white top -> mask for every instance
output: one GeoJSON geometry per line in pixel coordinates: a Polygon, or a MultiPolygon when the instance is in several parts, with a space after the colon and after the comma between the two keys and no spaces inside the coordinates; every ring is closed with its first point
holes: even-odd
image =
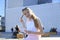
{"type": "MultiPolygon", "coordinates": [[[[36,28],[33,20],[28,21],[26,22],[26,26],[28,31],[37,32],[37,29],[36,28]]],[[[28,33],[28,37],[23,40],[40,40],[41,36],[41,35],[29,34],[28,33]]]]}
{"type": "MultiPolygon", "coordinates": [[[[37,32],[37,30],[35,26],[34,22],[31,18],[31,20],[26,22],[26,27],[28,31],[37,32]]],[[[43,25],[40,19],[38,18],[37,17],[38,21],[40,21],[42,28],[43,26],[43,25]]]]}
{"type": "Polygon", "coordinates": [[[31,18],[31,20],[26,22],[26,26],[28,31],[37,32],[37,30],[35,26],[34,22],[31,18]]]}

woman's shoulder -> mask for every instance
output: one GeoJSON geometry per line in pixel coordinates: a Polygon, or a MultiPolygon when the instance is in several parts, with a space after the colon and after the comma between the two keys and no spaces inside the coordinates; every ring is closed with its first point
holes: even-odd
{"type": "Polygon", "coordinates": [[[38,22],[40,23],[43,28],[43,24],[40,18],[38,16],[37,18],[38,22]]]}
{"type": "Polygon", "coordinates": [[[40,21],[40,18],[39,17],[35,18],[39,21],[40,21]]]}

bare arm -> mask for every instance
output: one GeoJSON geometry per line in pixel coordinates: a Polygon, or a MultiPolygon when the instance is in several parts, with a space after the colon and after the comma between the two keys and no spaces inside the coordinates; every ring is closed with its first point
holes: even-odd
{"type": "Polygon", "coordinates": [[[26,27],[25,23],[21,17],[20,19],[21,24],[22,23],[24,29],[26,29],[26,27]]]}

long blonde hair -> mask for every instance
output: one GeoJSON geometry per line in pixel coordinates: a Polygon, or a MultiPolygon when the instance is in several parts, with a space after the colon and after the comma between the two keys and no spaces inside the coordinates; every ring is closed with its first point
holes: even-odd
{"type": "Polygon", "coordinates": [[[30,12],[31,16],[31,17],[34,21],[35,27],[38,28],[38,24],[39,26],[37,16],[35,15],[31,9],[26,7],[27,8],[22,9],[22,11],[27,10],[30,12]]]}

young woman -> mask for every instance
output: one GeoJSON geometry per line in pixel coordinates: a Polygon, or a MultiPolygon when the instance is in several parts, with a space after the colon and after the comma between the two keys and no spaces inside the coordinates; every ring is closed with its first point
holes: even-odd
{"type": "Polygon", "coordinates": [[[41,23],[39,19],[33,12],[31,9],[26,7],[27,8],[22,9],[23,15],[21,18],[20,20],[23,25],[24,28],[27,28],[23,31],[26,31],[24,32],[28,34],[28,37],[23,40],[39,40],[39,39],[43,33],[43,29],[41,23]],[[22,18],[24,16],[25,16],[27,20],[26,21],[26,25],[25,27],[24,20],[22,18]]]}

